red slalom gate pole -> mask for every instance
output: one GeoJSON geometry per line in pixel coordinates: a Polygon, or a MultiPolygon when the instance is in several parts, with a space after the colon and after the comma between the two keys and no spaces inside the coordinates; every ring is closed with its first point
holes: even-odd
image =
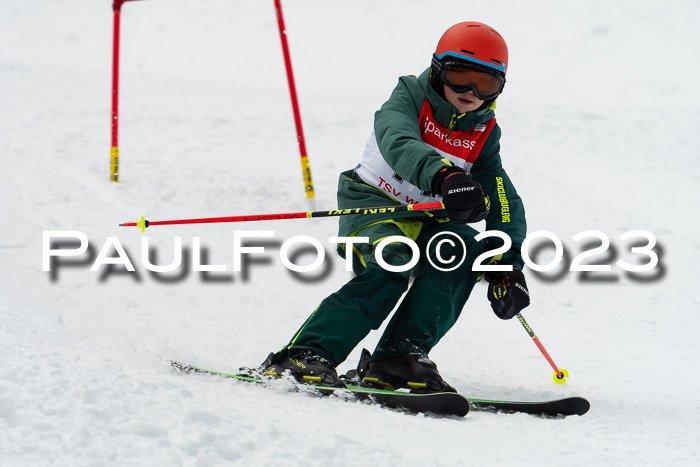
{"type": "Polygon", "coordinates": [[[114,0],[112,5],[114,18],[113,25],[113,59],[112,82],[112,102],[111,125],[111,140],[110,163],[110,180],[114,182],[119,182],[119,162],[118,139],[118,100],[119,78],[119,53],[120,31],[120,16],[122,4],[128,1],[136,1],[134,0],[114,0]]]}
{"type": "Polygon", "coordinates": [[[308,204],[311,209],[315,209],[315,196],[310,166],[308,159],[303,132],[303,130],[296,91],[289,49],[286,34],[286,28],[284,22],[281,4],[281,0],[274,0],[283,52],[287,76],[298,140],[301,157],[301,163],[305,189],[308,204]]]}
{"type": "Polygon", "coordinates": [[[157,221],[147,221],[142,215],[140,221],[124,223],[119,225],[125,227],[140,227],[142,232],[148,227],[156,225],[195,224],[212,223],[222,223],[241,222],[307,218],[330,217],[352,215],[366,215],[384,213],[394,213],[408,211],[425,211],[443,209],[444,207],[443,202],[418,203],[403,205],[332,210],[330,211],[317,211],[271,214],[247,215],[223,217],[157,221]]]}
{"type": "Polygon", "coordinates": [[[114,23],[113,30],[113,58],[112,81],[112,103],[111,126],[111,141],[110,164],[110,180],[117,183],[119,179],[118,135],[118,114],[119,60],[120,12],[121,14],[121,6],[125,0],[114,0],[113,5],[114,23]]]}
{"type": "Polygon", "coordinates": [[[554,370],[553,381],[558,384],[565,384],[569,374],[567,370],[563,368],[558,368],[551,357],[530,326],[522,315],[517,313],[516,317],[528,333],[542,354],[554,370]]]}

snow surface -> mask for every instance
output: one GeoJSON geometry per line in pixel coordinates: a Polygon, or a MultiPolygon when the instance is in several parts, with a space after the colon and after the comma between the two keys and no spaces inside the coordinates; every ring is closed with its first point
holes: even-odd
{"type": "MultiPolygon", "coordinates": [[[[200,238],[208,264],[225,264],[228,272],[193,273],[190,266],[172,274],[151,274],[141,263],[141,232],[117,226],[142,216],[154,220],[306,210],[290,103],[272,1],[156,0],[128,3],[123,7],[120,134],[121,182],[108,181],[112,15],[109,1],[2,0],[0,6],[0,149],[6,173],[0,185],[2,226],[0,242],[0,465],[575,465],[699,465],[699,309],[694,277],[698,256],[698,165],[700,4],[692,1],[485,2],[400,0],[337,2],[314,0],[284,1],[284,11],[319,209],[334,208],[337,173],[355,166],[371,128],[373,112],[385,101],[400,75],[421,73],[444,29],[461,20],[478,20],[491,24],[506,37],[510,50],[508,83],[497,110],[504,163],[526,203],[530,233],[545,228],[563,240],[570,260],[581,248],[571,237],[592,228],[610,236],[616,255],[597,257],[598,262],[639,261],[619,235],[640,228],[656,235],[661,262],[651,274],[631,276],[614,266],[611,273],[527,274],[534,303],[524,314],[557,363],[571,372],[569,384],[554,385],[550,368],[517,322],[500,322],[489,309],[483,284],[477,287],[457,325],[431,354],[445,378],[466,395],[485,398],[540,399],[583,394],[593,405],[587,416],[552,420],[523,415],[473,413],[461,420],[408,415],[365,405],[260,388],[221,379],[172,375],[167,360],[176,359],[224,371],[258,363],[285,343],[321,299],[350,279],[326,238],[336,234],[336,219],[294,220],[263,223],[152,227],[147,236],[162,265],[172,260],[175,235],[191,253],[194,236],[200,238]],[[279,244],[295,235],[310,235],[325,243],[327,272],[293,275],[279,263],[279,244]],[[75,229],[89,237],[92,257],[68,258],[50,273],[42,271],[42,232],[75,229]],[[233,273],[233,231],[275,230],[245,273],[233,273]],[[109,237],[117,237],[137,269],[133,274],[118,266],[90,272],[92,261],[109,237]]],[[[373,332],[339,369],[354,366],[362,346],[372,349],[379,335],[373,332]]]]}

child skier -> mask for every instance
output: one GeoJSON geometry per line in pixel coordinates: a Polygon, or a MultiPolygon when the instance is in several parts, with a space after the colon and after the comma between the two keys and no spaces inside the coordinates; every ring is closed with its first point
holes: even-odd
{"type": "MultiPolygon", "coordinates": [[[[441,376],[427,354],[455,323],[481,273],[471,270],[476,256],[503,244],[501,239],[473,240],[478,232],[465,224],[486,220],[486,229],[507,233],[513,244],[498,260],[498,264],[514,266],[511,272],[487,272],[488,298],[497,317],[509,320],[529,304],[529,295],[523,274],[520,248],[527,230],[522,202],[501,164],[499,152],[500,129],[494,118],[495,101],[504,88],[508,57],[505,41],[493,28],[478,22],[462,22],[448,29],[439,41],[430,67],[419,76],[402,76],[389,99],[375,115],[374,128],[358,166],[341,174],[338,189],[339,209],[443,201],[444,211],[340,217],[339,236],[369,238],[366,243],[341,245],[339,252],[344,255],[344,247],[352,248],[356,277],[322,301],[283,350],[269,356],[261,368],[266,374],[278,376],[287,370],[297,379],[329,386],[344,386],[335,369],[371,330],[378,329],[407,290],[410,276],[415,279],[386,328],[371,358],[358,369],[363,382],[385,388],[407,388],[423,392],[456,391],[441,376]],[[416,242],[421,251],[420,262],[408,272],[391,272],[378,265],[374,251],[380,241],[388,236],[404,236],[416,242]],[[440,251],[427,251],[428,241],[438,234],[458,236],[466,247],[466,259],[453,271],[440,270],[440,259],[465,256],[458,242],[436,242],[440,251]]],[[[381,256],[391,266],[404,266],[414,255],[407,242],[393,242],[385,247],[381,256]]]]}

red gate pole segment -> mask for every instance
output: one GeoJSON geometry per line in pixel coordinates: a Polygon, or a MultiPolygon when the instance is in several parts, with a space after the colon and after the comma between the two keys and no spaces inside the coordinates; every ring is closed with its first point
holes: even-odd
{"type": "Polygon", "coordinates": [[[111,141],[110,164],[110,181],[119,182],[118,125],[118,100],[119,78],[119,58],[120,18],[121,8],[122,4],[128,1],[136,1],[134,0],[113,0],[114,27],[113,28],[113,59],[112,82],[112,102],[111,125],[111,141]]]}
{"type": "Polygon", "coordinates": [[[282,13],[281,0],[274,0],[283,52],[289,88],[293,110],[301,158],[301,163],[305,189],[308,204],[310,209],[315,209],[315,196],[310,166],[307,154],[295,85],[288,44],[286,34],[286,29],[282,13]]]}
{"type": "Polygon", "coordinates": [[[114,0],[113,5],[114,22],[113,35],[113,58],[112,81],[112,102],[111,125],[111,141],[110,164],[110,180],[114,182],[118,182],[119,176],[118,139],[118,90],[119,84],[118,80],[119,76],[119,46],[120,24],[120,14],[122,5],[125,0],[114,0]]]}

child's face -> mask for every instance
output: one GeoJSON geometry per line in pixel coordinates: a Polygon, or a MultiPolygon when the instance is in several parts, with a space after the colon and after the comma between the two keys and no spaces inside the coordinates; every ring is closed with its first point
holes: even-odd
{"type": "Polygon", "coordinates": [[[447,101],[455,107],[460,113],[464,113],[476,110],[482,105],[484,101],[477,98],[471,90],[461,93],[457,93],[447,86],[443,84],[444,93],[447,101]]]}

